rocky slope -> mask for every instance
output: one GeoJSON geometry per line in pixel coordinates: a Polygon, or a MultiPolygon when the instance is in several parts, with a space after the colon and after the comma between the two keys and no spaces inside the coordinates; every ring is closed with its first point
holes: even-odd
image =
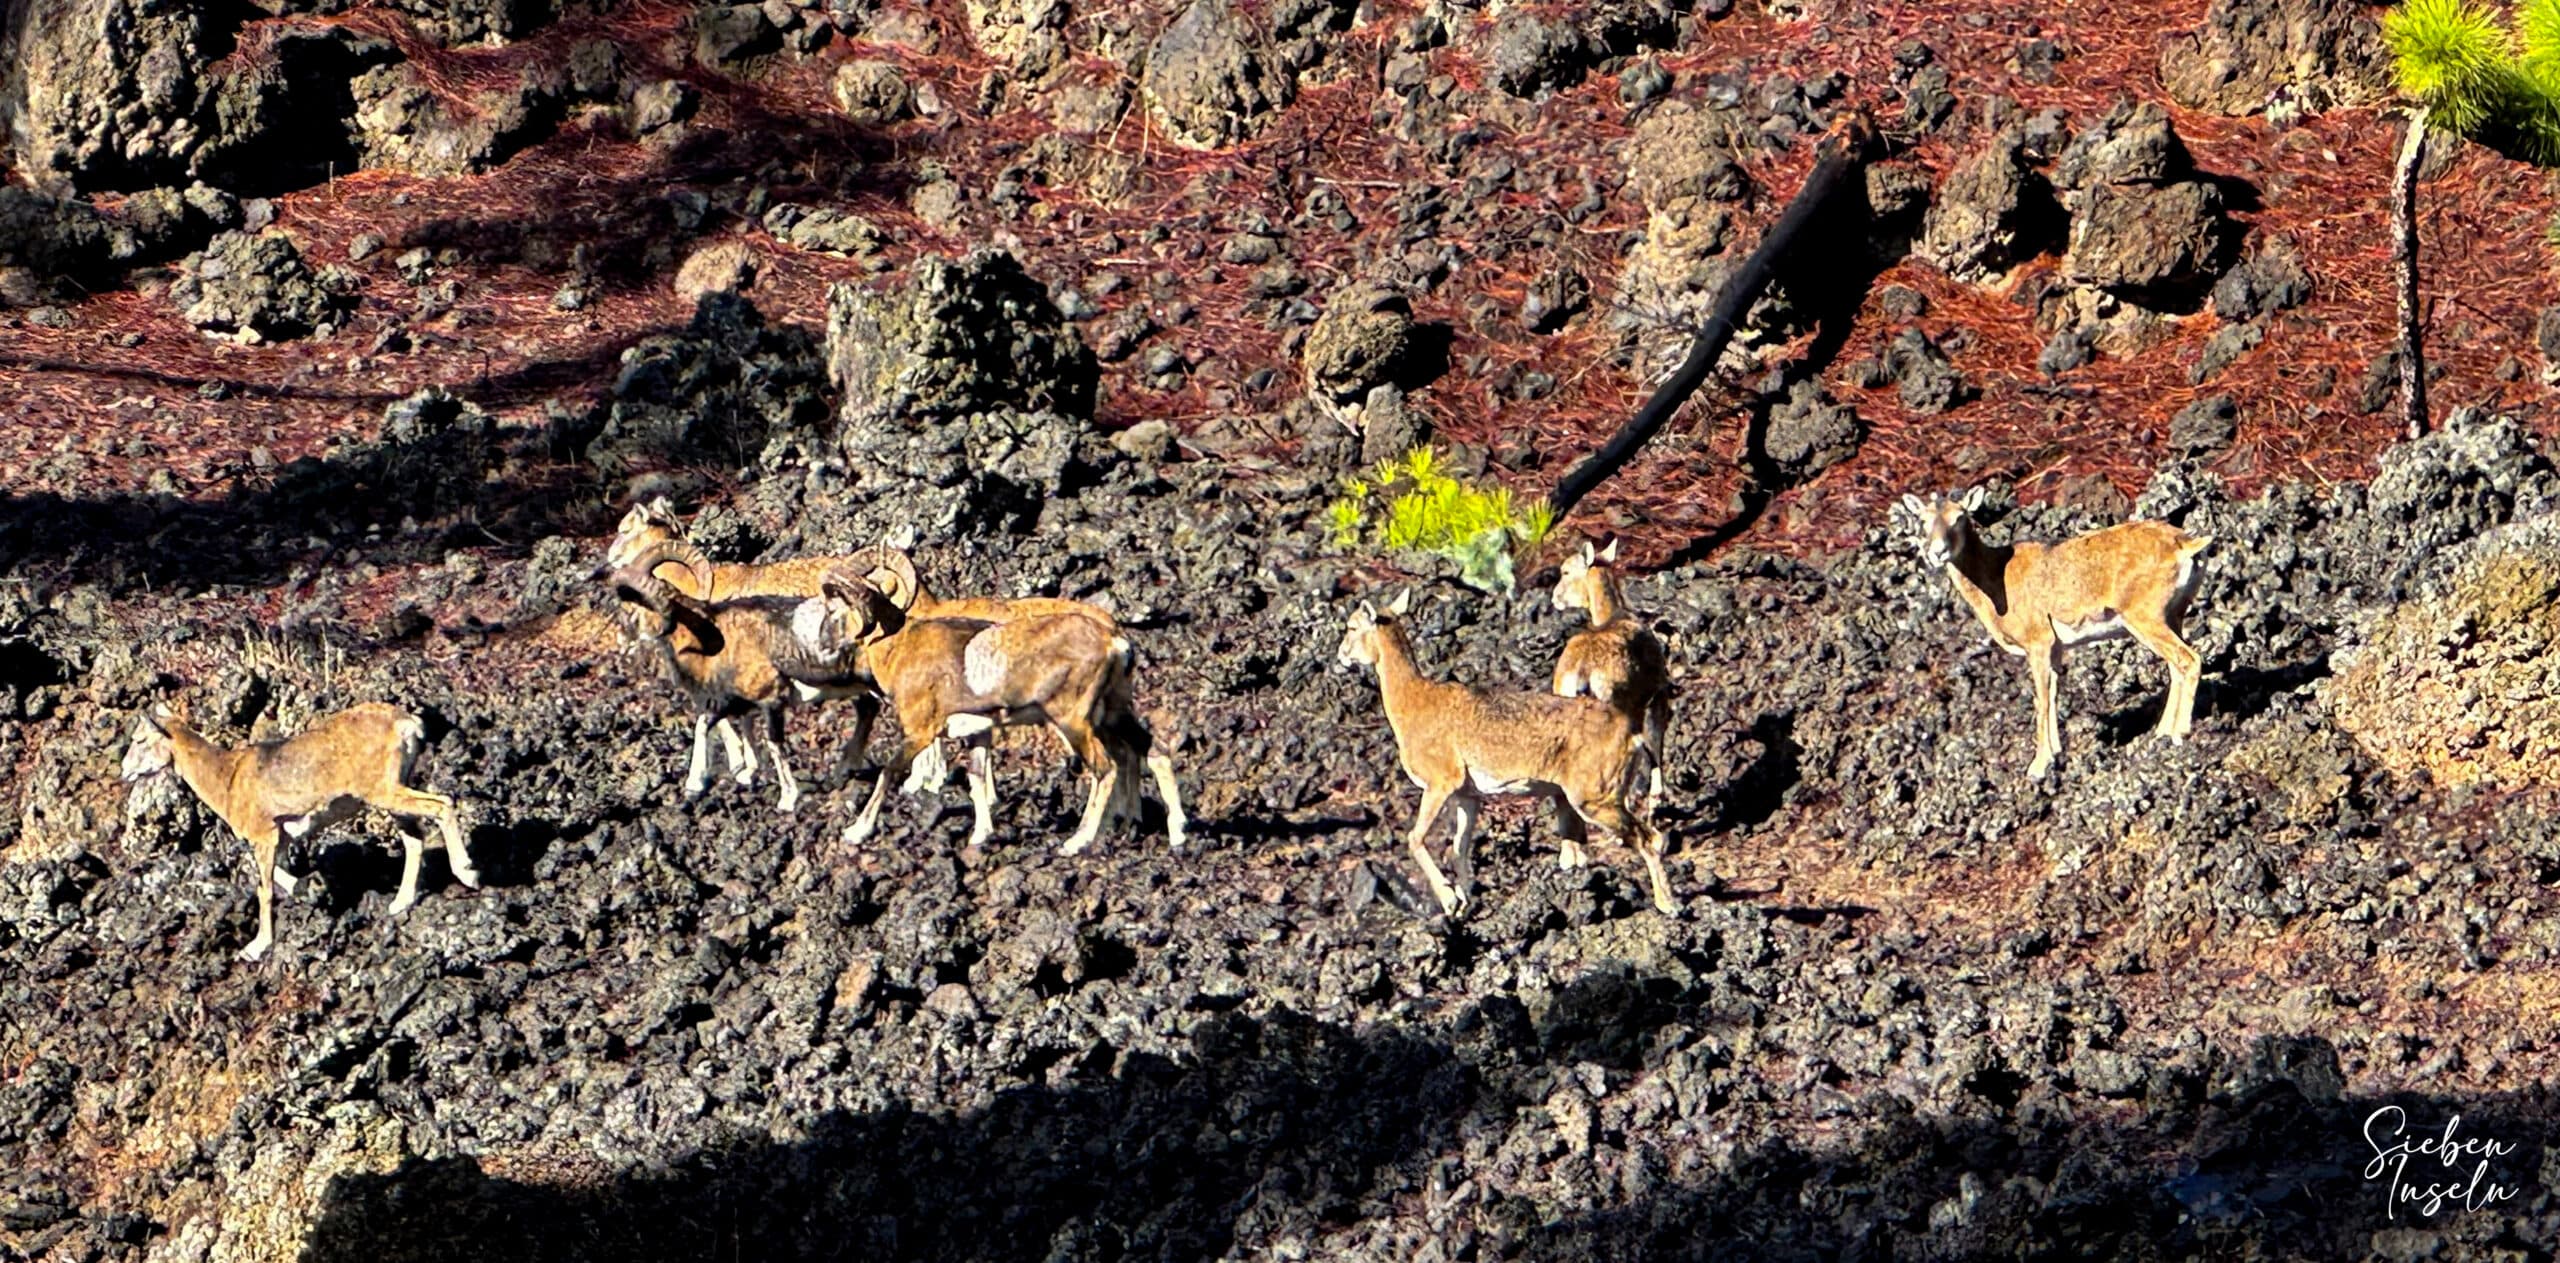
{"type": "MultiPolygon", "coordinates": [[[[2075,31],[2007,10],[1677,7],[1050,6],[278,3],[221,15],[130,0],[51,0],[12,11],[8,120],[6,380],[23,407],[0,524],[0,829],[0,1258],[1682,1258],[2547,1258],[2560,1234],[2551,646],[2560,486],[2532,414],[2532,229],[2477,233],[2466,329],[2441,329],[2453,397],[2496,401],[2405,445],[2344,400],[2382,345],[2370,259],[2333,248],[2379,188],[2368,15],[2355,5],[2224,3],[2075,31]],[[1345,554],[1323,523],[1335,477],[1436,430],[1463,467],[1536,489],[1680,346],[1659,318],[1699,307],[1837,111],[1855,103],[1895,133],[1832,268],[1797,272],[1754,316],[1746,451],[1673,440],[1575,524],[1675,559],[1630,583],[1675,655],[1673,918],[1653,913],[1623,852],[1559,873],[1540,811],[1494,809],[1468,918],[1429,916],[1400,841],[1413,807],[1369,680],[1334,662],[1348,610],[1412,584],[1425,668],[1479,682],[1542,680],[1569,628],[1538,585],[1488,598],[1425,559],[1345,554]],[[871,846],[843,846],[844,785],[777,816],[770,782],[676,797],[687,726],[632,659],[583,578],[627,497],[662,492],[701,506],[695,537],[728,558],[839,551],[909,527],[936,587],[1104,600],[1142,644],[1142,697],[1181,772],[1196,842],[1170,855],[1157,827],[1059,858],[1077,797],[1045,739],[1004,749],[996,842],[961,854],[963,800],[898,800],[871,846]],[[2143,513],[2216,537],[2188,632],[2208,671],[2191,743],[2151,742],[2164,671],[2128,644],[2083,651],[2066,672],[2063,776],[2027,786],[2028,681],[1880,523],[1887,492],[1978,477],[1993,538],[2047,537],[2143,513]],[[398,918],[385,820],[300,845],[268,964],[233,963],[255,916],[238,845],[178,785],[115,779],[135,714],[179,692],[228,740],[277,734],[353,701],[395,698],[428,718],[427,782],[461,798],[487,888],[468,892],[430,855],[420,904],[398,918]],[[2407,1132],[2493,1140],[2484,1205],[2395,1206],[2391,1191],[2467,1177],[2430,1157],[2367,1175],[2391,1107],[2407,1132]]],[[[2530,181],[2474,153],[2438,182],[2453,229],[2541,211],[2530,181]]],[[[803,778],[833,762],[841,717],[802,712],[792,739],[803,778]]]]}

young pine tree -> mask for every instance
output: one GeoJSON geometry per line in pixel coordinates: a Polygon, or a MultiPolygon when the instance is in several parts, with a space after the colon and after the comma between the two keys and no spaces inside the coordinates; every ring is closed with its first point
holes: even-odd
{"type": "Polygon", "coordinates": [[[2394,169],[2392,213],[2400,327],[2399,366],[2403,421],[2408,438],[2423,434],[2428,423],[2417,254],[2417,173],[2430,127],[2488,144],[2514,157],[2544,165],[2560,159],[2560,0],[2523,0],[2512,30],[2497,11],[2479,0],[2409,0],[2384,17],[2383,37],[2393,56],[2399,87],[2414,107],[2394,169]]]}

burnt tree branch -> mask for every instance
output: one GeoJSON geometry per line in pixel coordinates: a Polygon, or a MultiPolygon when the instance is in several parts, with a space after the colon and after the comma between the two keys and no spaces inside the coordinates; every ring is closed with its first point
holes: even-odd
{"type": "Polygon", "coordinates": [[[1795,240],[1849,175],[1861,168],[1866,130],[1854,116],[1835,129],[1823,141],[1816,164],[1792,201],[1742,266],[1728,278],[1679,368],[1655,390],[1636,414],[1601,448],[1566,475],[1549,498],[1556,520],[1565,518],[1587,494],[1629,462],[1695,392],[1720,359],[1744,315],[1765,290],[1795,240]]]}

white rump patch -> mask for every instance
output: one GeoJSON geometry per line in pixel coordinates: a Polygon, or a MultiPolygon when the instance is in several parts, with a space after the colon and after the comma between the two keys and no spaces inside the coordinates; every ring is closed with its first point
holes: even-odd
{"type": "Polygon", "coordinates": [[[1001,686],[1009,666],[1008,657],[992,635],[1001,628],[996,626],[981,632],[968,642],[964,650],[964,683],[973,695],[984,696],[991,694],[1001,686]]]}
{"type": "Polygon", "coordinates": [[[799,603],[793,610],[791,625],[795,637],[803,647],[814,653],[832,655],[838,651],[825,602],[822,598],[809,598],[799,603]]]}

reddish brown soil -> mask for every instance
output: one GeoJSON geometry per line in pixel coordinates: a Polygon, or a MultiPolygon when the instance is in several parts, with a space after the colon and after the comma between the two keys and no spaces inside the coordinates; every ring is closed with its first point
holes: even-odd
{"type": "MultiPolygon", "coordinates": [[[[384,401],[438,381],[515,420],[532,420],[543,399],[588,397],[607,384],[619,349],[688,315],[659,273],[630,269],[579,313],[551,309],[570,245],[637,257],[634,205],[676,188],[758,178],[780,198],[841,204],[894,234],[893,258],[1009,240],[1046,280],[1077,280],[1102,267],[1179,273],[1198,314],[1177,336],[1198,367],[1181,390],[1151,391],[1126,362],[1107,371],[1101,413],[1109,425],[1160,417],[1188,431],[1216,417],[1276,409],[1298,389],[1280,329],[1245,313],[1247,270],[1213,266],[1232,217],[1253,209],[1285,222],[1319,185],[1343,195],[1367,231],[1391,223],[1398,186],[1447,178],[1372,119],[1378,66],[1410,6],[1383,4],[1264,135],[1229,152],[1197,153],[1168,145],[1135,110],[1095,145],[1137,163],[1131,192],[1113,201],[1072,185],[1039,189],[1042,211],[1008,223],[974,202],[961,234],[932,230],[906,207],[915,161],[937,159],[976,193],[1048,124],[1035,109],[974,113],[984,61],[969,44],[957,3],[931,5],[941,52],[844,42],[747,85],[662,61],[705,93],[695,138],[671,149],[631,142],[606,114],[573,118],[557,136],[483,177],[431,180],[364,172],[278,199],[278,220],[316,261],[340,260],[363,231],[389,243],[357,267],[372,281],[354,328],[333,339],[254,348],[214,343],[185,327],[151,285],[78,303],[70,329],[0,329],[0,380],[16,416],[0,433],[0,475],[14,487],[80,496],[136,488],[164,462],[188,495],[219,495],[250,470],[252,447],[285,462],[371,431],[384,401]],[[495,240],[529,260],[444,269],[463,286],[454,311],[411,330],[418,349],[348,364],[409,303],[392,260],[413,243],[458,244],[473,254],[495,240]],[[839,59],[889,57],[940,92],[946,113],[859,135],[832,114],[823,85],[839,59]],[[129,458],[106,446],[146,398],[184,418],[155,454],[129,458]],[[196,393],[214,378],[240,388],[218,403],[196,393]],[[1242,382],[1265,365],[1282,370],[1258,395],[1242,382]],[[47,459],[72,448],[91,456],[71,470],[47,459]],[[1156,223],[1175,230],[1162,244],[1140,239],[1156,223]]],[[[2016,478],[2029,499],[2091,473],[2131,492],[2164,454],[2168,418],[2198,393],[2186,375],[2218,323],[2209,313],[2183,319],[2165,342],[2128,359],[2102,359],[2051,389],[2033,367],[2044,338],[2024,300],[2048,256],[1995,289],[1965,288],[1912,261],[1880,278],[1926,294],[1930,333],[1970,332],[1956,362],[1983,394],[1946,416],[1911,417],[1888,390],[1858,391],[1833,364],[1826,384],[1861,410],[1873,432],[1858,458],[1780,499],[1740,542],[1788,551],[1837,545],[1866,528],[1899,490],[1997,475],[2016,478]]],[[[2357,479],[2395,430],[2389,414],[2355,415],[2353,387],[2391,337],[2385,194],[2396,120],[2388,111],[2351,108],[2291,128],[2172,111],[2201,168],[2255,187],[2250,239],[2290,238],[2316,277],[2317,296],[2204,391],[2233,394],[2243,410],[2239,440],[2213,467],[2242,488],[2287,478],[2357,479]]],[[[1663,60],[1676,73],[1849,70],[1853,96],[1891,118],[1884,73],[1898,42],[1919,35],[1951,69],[1970,118],[1993,91],[2086,118],[2123,94],[2160,100],[2156,42],[2200,18],[2203,0],[2153,7],[1893,3],[1868,21],[1783,24],[1751,11],[1703,27],[1702,37],[1663,60]],[[2052,84],[2025,83],[2006,67],[2018,43],[2041,34],[2067,52],[2052,84]]],[[[1540,490],[1630,414],[1650,387],[1614,365],[1595,316],[1545,338],[1469,311],[1510,313],[1537,272],[1571,264],[1608,290],[1617,242],[1642,216],[1622,189],[1555,251],[1449,234],[1466,258],[1419,312],[1453,326],[1452,363],[1487,357],[1481,377],[1455,370],[1415,398],[1448,437],[1550,454],[1515,477],[1540,490]],[[1482,383],[1507,363],[1552,373],[1560,388],[1530,403],[1499,399],[1482,383]]],[[[2542,416],[2533,329],[2544,286],[2552,195],[2541,174],[2474,145],[2425,191],[2426,286],[2437,414],[2468,402],[2542,416]]],[[[1734,391],[1711,386],[1643,460],[1585,503],[1584,518],[1657,560],[1715,530],[1734,510],[1741,425],[1734,391]]],[[[1551,211],[1578,195],[1583,171],[1613,179],[1627,114],[1605,74],[1533,106],[1498,98],[1498,147],[1528,167],[1563,170],[1551,211]]],[[[464,96],[601,30],[673,57],[687,9],[650,3],[499,49],[438,50],[378,13],[345,19],[401,42],[436,84],[464,96]]],[[[827,284],[868,274],[857,262],[794,251],[752,232],[767,265],[751,296],[773,319],[820,323],[827,284]]],[[[1785,201],[1811,160],[1805,146],[1755,158],[1751,233],[1785,201]]],[[[1288,246],[1320,297],[1361,243],[1299,231],[1288,246]]],[[[1840,357],[1844,365],[1894,330],[1871,306],[1840,357]]],[[[1467,39],[1433,53],[1435,68],[1474,81],[1467,39]]],[[[1943,170],[1962,142],[1930,140],[1912,157],[1943,170]]],[[[1147,302],[1142,284],[1102,301],[1147,302]]]]}

